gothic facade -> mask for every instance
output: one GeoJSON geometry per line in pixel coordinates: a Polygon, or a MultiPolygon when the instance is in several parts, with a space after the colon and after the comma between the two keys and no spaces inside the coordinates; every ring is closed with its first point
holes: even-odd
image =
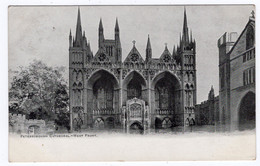
{"type": "Polygon", "coordinates": [[[143,133],[154,129],[163,130],[178,127],[185,131],[185,126],[188,126],[195,121],[195,116],[194,112],[196,100],[196,43],[188,29],[186,11],[184,11],[184,16],[183,31],[178,46],[171,53],[166,46],[159,58],[153,58],[150,38],[148,37],[145,58],[139,53],[134,42],[131,50],[124,60],[122,58],[122,49],[120,39],[120,32],[118,20],[116,18],[114,39],[105,39],[103,26],[101,18],[98,30],[98,50],[95,54],[91,51],[90,44],[87,40],[86,34],[82,31],[81,24],[80,9],[78,11],[76,30],[75,36],[69,35],[69,86],[71,121],[71,129],[76,130],[80,128],[99,130],[105,129],[110,130],[116,129],[126,132],[137,131],[143,133]]]}

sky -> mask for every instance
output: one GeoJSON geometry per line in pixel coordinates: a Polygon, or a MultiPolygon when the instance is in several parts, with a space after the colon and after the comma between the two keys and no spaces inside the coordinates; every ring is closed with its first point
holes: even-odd
{"type": "MultiPolygon", "coordinates": [[[[148,33],[150,37],[153,57],[158,58],[163,53],[166,42],[169,50],[172,52],[173,46],[179,44],[179,37],[183,27],[184,6],[80,6],[81,16],[82,30],[85,30],[86,36],[89,41],[94,54],[97,52],[98,42],[98,28],[100,17],[102,20],[104,29],[105,39],[114,39],[114,30],[116,18],[118,18],[123,61],[133,46],[132,40],[136,41],[135,45],[144,59],[148,33]]],[[[69,31],[71,30],[73,35],[75,35],[78,6],[52,6],[40,7],[32,6],[30,7],[9,7],[8,14],[8,52],[9,69],[13,70],[17,70],[19,66],[26,66],[35,59],[40,60],[50,66],[63,66],[68,67],[64,77],[68,80],[69,48],[69,31]]],[[[196,40],[197,86],[197,103],[207,100],[209,91],[212,85],[217,96],[219,89],[218,66],[218,53],[217,40],[226,32],[237,32],[240,34],[248,21],[254,6],[250,5],[202,6],[186,6],[186,10],[189,30],[191,30],[193,38],[196,40]]]]}

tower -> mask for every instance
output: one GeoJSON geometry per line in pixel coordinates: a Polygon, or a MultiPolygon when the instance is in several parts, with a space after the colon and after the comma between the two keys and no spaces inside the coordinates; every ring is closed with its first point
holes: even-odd
{"type": "Polygon", "coordinates": [[[194,109],[195,109],[196,99],[196,49],[196,45],[195,40],[192,39],[192,35],[191,33],[191,38],[189,38],[189,31],[187,21],[186,9],[184,9],[184,20],[183,25],[182,36],[180,33],[180,41],[179,46],[177,49],[177,56],[174,52],[176,59],[176,61],[180,63],[181,64],[182,76],[182,80],[183,88],[182,93],[183,99],[182,106],[182,110],[184,110],[183,119],[184,117],[185,126],[190,125],[191,121],[188,121],[192,118],[195,118],[194,109]]]}
{"type": "MultiPolygon", "coordinates": [[[[229,63],[230,58],[228,52],[230,51],[234,44],[236,40],[237,33],[236,32],[232,32],[230,33],[224,33],[218,41],[219,55],[219,86],[220,84],[219,93],[220,100],[219,102],[222,107],[218,108],[220,109],[220,122],[222,126],[229,126],[228,124],[230,120],[230,111],[229,113],[230,107],[230,61],[229,63]]],[[[221,129],[224,130],[228,130],[230,129],[224,128],[221,129]]]]}
{"type": "Polygon", "coordinates": [[[84,121],[85,117],[84,116],[84,105],[85,103],[83,99],[84,91],[85,91],[84,86],[84,72],[85,62],[88,62],[93,57],[92,53],[90,49],[90,45],[87,41],[87,39],[85,35],[85,30],[82,34],[81,18],[80,15],[80,10],[78,7],[78,13],[77,20],[75,38],[72,34],[70,29],[69,38],[69,91],[70,101],[69,105],[70,113],[70,118],[75,120],[70,122],[72,127],[80,124],[82,125],[84,121]]]}

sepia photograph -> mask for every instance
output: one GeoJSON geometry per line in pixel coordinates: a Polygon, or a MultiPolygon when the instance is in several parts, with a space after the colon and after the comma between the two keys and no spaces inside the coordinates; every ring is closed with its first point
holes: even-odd
{"type": "Polygon", "coordinates": [[[102,5],[52,6],[8,6],[8,106],[9,162],[100,161],[196,161],[229,160],[256,160],[256,97],[255,42],[256,38],[255,19],[255,5],[191,5],[102,5]]]}

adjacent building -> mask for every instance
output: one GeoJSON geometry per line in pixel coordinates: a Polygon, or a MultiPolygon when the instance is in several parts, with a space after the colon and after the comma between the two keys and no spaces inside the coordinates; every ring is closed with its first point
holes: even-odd
{"type": "Polygon", "coordinates": [[[251,129],[255,128],[255,21],[254,12],[252,12],[252,16],[250,17],[248,22],[240,35],[237,38],[237,33],[233,32],[229,33],[224,33],[222,37],[218,40],[219,56],[219,86],[219,107],[220,127],[225,131],[231,131],[238,130],[251,129]]]}
{"type": "Polygon", "coordinates": [[[208,100],[204,101],[199,104],[198,103],[195,107],[195,113],[196,125],[217,125],[219,122],[219,96],[215,96],[214,91],[213,85],[208,95],[208,100]]]}

